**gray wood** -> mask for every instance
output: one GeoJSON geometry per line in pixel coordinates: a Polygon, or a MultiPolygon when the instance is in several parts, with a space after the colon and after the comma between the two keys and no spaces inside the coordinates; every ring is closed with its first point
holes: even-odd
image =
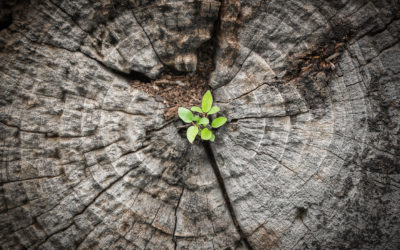
{"type": "Polygon", "coordinates": [[[400,143],[400,5],[398,1],[258,0],[146,1],[33,0],[29,1],[4,1],[0,5],[0,249],[316,249],[400,249],[400,143]],[[199,48],[208,43],[206,50],[214,52],[215,70],[207,72],[214,97],[229,122],[216,132],[216,142],[206,147],[199,141],[192,145],[184,138],[179,120],[166,121],[163,116],[167,108],[162,101],[131,86],[132,80],[142,80],[144,84],[161,76],[165,72],[192,74],[200,65],[199,48]]]}

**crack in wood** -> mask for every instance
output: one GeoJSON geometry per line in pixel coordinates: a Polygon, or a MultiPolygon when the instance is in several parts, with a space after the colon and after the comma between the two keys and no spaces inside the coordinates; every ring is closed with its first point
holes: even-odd
{"type": "Polygon", "coordinates": [[[53,176],[52,175],[40,176],[34,177],[23,179],[10,180],[2,182],[0,182],[0,186],[14,183],[23,182],[33,181],[37,181],[45,179],[50,179],[64,176],[66,175],[62,173],[62,174],[57,175],[53,176]]]}
{"type": "Polygon", "coordinates": [[[175,223],[173,233],[174,249],[176,250],[177,248],[177,240],[175,235],[177,226],[177,211],[179,207],[181,200],[182,197],[184,192],[184,187],[183,185],[178,201],[174,212],[175,218],[175,223]]]}
{"type": "Polygon", "coordinates": [[[153,44],[151,39],[150,38],[150,37],[147,32],[144,28],[143,26],[138,20],[133,9],[131,9],[132,14],[135,20],[140,27],[144,33],[149,42],[149,43],[153,50],[159,61],[164,67],[169,68],[161,59],[153,44]]]}
{"type": "MultiPolygon", "coordinates": [[[[23,36],[25,38],[32,43],[37,45],[41,47],[46,46],[50,48],[63,50],[67,51],[71,53],[79,53],[85,57],[92,60],[96,62],[100,65],[105,69],[114,74],[126,80],[133,81],[137,80],[138,81],[142,82],[147,83],[151,82],[151,79],[147,76],[141,72],[130,69],[129,68],[129,73],[124,72],[120,70],[113,68],[108,65],[100,60],[83,51],[79,48],[76,50],[72,50],[61,46],[57,46],[53,44],[41,41],[42,42],[40,42],[33,40],[17,29],[13,29],[13,31],[17,32],[23,36]]],[[[84,97],[89,99],[94,100],[85,96],[84,97]]]]}
{"type": "Polygon", "coordinates": [[[227,207],[235,227],[240,236],[240,241],[242,241],[246,247],[247,249],[251,250],[253,249],[249,242],[247,238],[247,236],[242,229],[238,221],[237,217],[230,199],[223,179],[220,171],[219,170],[215,157],[210,144],[208,141],[203,141],[203,145],[216,177],[227,207]]]}
{"type": "MultiPolygon", "coordinates": [[[[113,181],[106,187],[99,192],[88,204],[84,206],[83,210],[82,210],[74,215],[71,219],[71,223],[52,233],[48,234],[44,240],[35,247],[39,248],[46,243],[53,236],[60,233],[65,231],[69,228],[74,225],[75,221],[74,221],[76,217],[83,214],[91,205],[95,203],[98,198],[108,190],[114,186],[115,184],[121,180],[135,169],[137,168],[135,167],[131,169],[130,169],[113,181]]],[[[29,247],[33,247],[33,244],[32,246],[29,247]]]]}

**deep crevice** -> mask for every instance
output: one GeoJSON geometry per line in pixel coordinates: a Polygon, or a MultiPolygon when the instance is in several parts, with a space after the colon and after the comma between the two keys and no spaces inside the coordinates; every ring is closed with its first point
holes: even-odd
{"type": "MultiPolygon", "coordinates": [[[[226,205],[235,227],[240,237],[239,244],[243,243],[247,249],[251,250],[253,249],[248,240],[246,235],[242,229],[239,223],[235,212],[226,188],[225,183],[223,179],[210,144],[209,141],[202,141],[205,150],[210,163],[212,167],[218,183],[226,205]]],[[[221,0],[221,5],[219,9],[218,17],[214,24],[212,34],[210,40],[208,41],[199,48],[198,53],[199,62],[209,61],[207,62],[213,66],[208,67],[208,71],[207,80],[208,85],[210,78],[210,73],[215,70],[216,58],[216,52],[218,45],[218,33],[220,32],[222,4],[223,4],[221,0]],[[212,52],[211,55],[206,55],[205,59],[201,53],[205,48],[209,49],[208,53],[212,52]]],[[[201,72],[201,64],[198,64],[198,71],[201,72]]]]}
{"type": "Polygon", "coordinates": [[[12,16],[11,14],[7,14],[2,17],[0,17],[0,31],[9,27],[12,23],[13,19],[12,20],[12,16]]]}
{"type": "Polygon", "coordinates": [[[219,170],[215,157],[210,144],[208,141],[203,141],[203,145],[216,177],[220,188],[224,199],[231,217],[234,225],[236,229],[240,236],[240,242],[243,242],[247,249],[251,250],[253,249],[248,240],[246,235],[243,231],[238,221],[232,204],[226,189],[226,187],[220,171],[219,170]]]}
{"type": "Polygon", "coordinates": [[[131,80],[131,86],[144,92],[151,96],[155,97],[158,101],[163,102],[166,108],[164,115],[165,120],[173,120],[177,115],[178,107],[184,107],[197,106],[201,103],[201,99],[203,95],[208,88],[210,74],[215,68],[214,62],[215,52],[216,36],[214,27],[211,38],[207,41],[201,44],[196,50],[198,61],[196,71],[192,72],[184,72],[178,71],[172,68],[167,68],[154,80],[147,82],[150,84],[143,84],[143,81],[137,80],[131,80]]]}
{"type": "Polygon", "coordinates": [[[116,74],[121,76],[126,79],[132,81],[138,81],[146,83],[150,83],[151,81],[151,79],[147,76],[144,74],[140,72],[131,70],[130,73],[126,73],[107,67],[110,69],[116,74]]]}
{"type": "Polygon", "coordinates": [[[2,0],[1,2],[0,0],[0,31],[1,31],[8,28],[13,22],[13,13],[17,12],[24,8],[25,3],[27,2],[26,0],[22,0],[6,1],[2,0]]]}

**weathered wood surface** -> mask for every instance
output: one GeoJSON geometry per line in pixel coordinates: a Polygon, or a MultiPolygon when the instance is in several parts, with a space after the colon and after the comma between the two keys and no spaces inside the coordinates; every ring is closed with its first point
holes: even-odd
{"type": "Polygon", "coordinates": [[[2,2],[0,40],[0,244],[2,249],[230,249],[400,249],[400,148],[399,139],[400,117],[400,1],[257,0],[241,1],[139,1],[37,0],[33,1],[6,1],[2,2]],[[214,53],[215,69],[210,73],[209,84],[229,123],[218,132],[209,152],[198,142],[191,146],[178,132],[179,120],[166,121],[163,116],[166,108],[162,100],[133,87],[132,80],[148,81],[159,78],[163,72],[194,72],[201,63],[198,49],[210,40],[208,51],[214,53]]]}

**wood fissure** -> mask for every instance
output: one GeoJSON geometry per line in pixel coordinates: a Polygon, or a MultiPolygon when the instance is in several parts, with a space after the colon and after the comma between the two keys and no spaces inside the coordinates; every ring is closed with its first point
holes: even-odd
{"type": "Polygon", "coordinates": [[[203,145],[207,155],[208,159],[209,160],[212,167],[218,183],[225,202],[234,225],[236,229],[240,236],[240,241],[243,241],[244,245],[248,248],[247,249],[251,250],[253,249],[249,242],[245,233],[242,229],[238,220],[234,209],[231,200],[227,191],[225,183],[218,166],[212,149],[210,143],[207,141],[203,141],[203,145]]]}

